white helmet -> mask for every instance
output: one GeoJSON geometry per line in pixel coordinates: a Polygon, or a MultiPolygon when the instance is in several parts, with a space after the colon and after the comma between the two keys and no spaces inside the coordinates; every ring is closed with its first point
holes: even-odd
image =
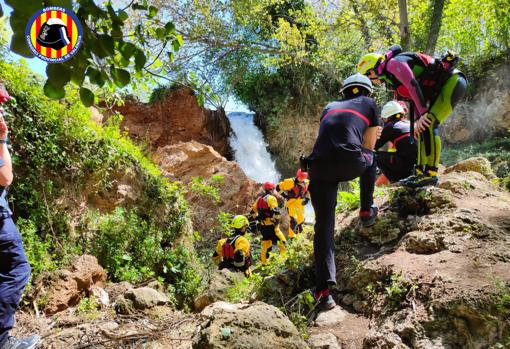
{"type": "Polygon", "coordinates": [[[395,101],[390,101],[385,104],[382,109],[381,114],[382,119],[386,119],[394,115],[399,114],[405,114],[403,107],[399,102],[395,101]]]}
{"type": "Polygon", "coordinates": [[[346,88],[354,86],[358,86],[367,89],[371,94],[373,90],[373,85],[368,77],[359,73],[355,74],[350,76],[344,80],[343,85],[343,86],[340,92],[343,92],[346,88]]]}

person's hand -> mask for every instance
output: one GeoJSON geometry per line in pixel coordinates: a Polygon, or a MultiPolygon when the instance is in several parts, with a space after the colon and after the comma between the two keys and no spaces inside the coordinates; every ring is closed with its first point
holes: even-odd
{"type": "Polygon", "coordinates": [[[424,114],[421,118],[417,120],[415,124],[414,131],[415,137],[418,137],[420,133],[421,133],[428,129],[432,122],[429,118],[428,115],[429,114],[424,114]]]}
{"type": "Polygon", "coordinates": [[[6,123],[3,117],[3,109],[0,108],[0,139],[6,140],[8,132],[8,128],[6,123]]]}
{"type": "Polygon", "coordinates": [[[377,139],[381,139],[379,138],[381,137],[383,128],[380,126],[378,126],[377,129],[377,139]]]}

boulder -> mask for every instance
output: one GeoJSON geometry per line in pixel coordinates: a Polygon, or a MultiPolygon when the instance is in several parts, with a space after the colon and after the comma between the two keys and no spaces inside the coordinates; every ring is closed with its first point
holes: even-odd
{"type": "Polygon", "coordinates": [[[336,337],[334,334],[325,332],[327,333],[321,333],[313,335],[311,335],[309,339],[307,341],[309,344],[311,349],[341,349],[340,345],[339,345],[336,337]]]}
{"type": "Polygon", "coordinates": [[[47,300],[44,309],[45,313],[49,315],[56,313],[78,304],[83,297],[88,296],[92,294],[92,289],[96,287],[103,288],[107,278],[105,270],[98,264],[96,257],[89,255],[83,255],[75,260],[69,268],[63,270],[59,270],[46,278],[35,282],[35,288],[42,288],[44,294],[40,296],[47,300]]]}
{"type": "Polygon", "coordinates": [[[113,111],[118,112],[123,115],[121,126],[132,138],[149,143],[151,147],[155,149],[172,144],[194,140],[211,146],[222,155],[230,159],[232,158],[232,151],[228,142],[228,138],[231,130],[229,121],[223,109],[213,111],[200,107],[192,90],[187,87],[170,90],[165,96],[151,104],[142,103],[135,99],[126,99],[124,105],[114,107],[113,111]]]}
{"type": "MultiPolygon", "coordinates": [[[[190,183],[193,178],[200,177],[204,179],[206,184],[218,188],[219,201],[200,192],[191,189],[186,193],[186,197],[192,209],[192,220],[194,224],[194,229],[202,233],[207,233],[218,224],[217,216],[221,212],[227,212],[237,214],[246,214],[250,209],[251,204],[253,203],[260,188],[255,182],[247,177],[236,162],[228,161],[211,147],[194,141],[180,143],[163,147],[157,150],[153,157],[155,163],[161,167],[165,176],[172,180],[179,180],[186,184],[190,183]],[[212,176],[215,176],[216,180],[212,180],[212,176]]],[[[210,246],[214,240],[221,236],[213,236],[209,242],[206,235],[204,243],[210,246]]]]}
{"type": "Polygon", "coordinates": [[[203,293],[195,298],[194,303],[194,307],[196,311],[201,311],[207,306],[217,301],[226,300],[226,296],[229,289],[235,285],[235,283],[241,281],[245,277],[243,273],[237,272],[233,272],[228,269],[223,269],[213,274],[208,287],[203,293]]]}
{"type": "Polygon", "coordinates": [[[320,312],[315,321],[315,325],[319,327],[336,326],[342,322],[346,318],[347,314],[340,306],[337,306],[332,309],[328,311],[324,311],[320,312]]]}
{"type": "Polygon", "coordinates": [[[407,234],[404,238],[402,243],[407,251],[411,253],[422,254],[429,254],[436,253],[446,248],[445,243],[443,236],[434,233],[430,231],[414,231],[407,234]]]}
{"type": "Polygon", "coordinates": [[[492,170],[490,161],[483,157],[474,157],[461,161],[456,164],[445,169],[444,173],[457,172],[467,172],[471,171],[473,172],[477,172],[483,175],[490,180],[496,178],[492,170]]]}
{"type": "Polygon", "coordinates": [[[301,338],[297,329],[287,317],[277,308],[262,302],[257,302],[250,304],[232,304],[224,302],[216,302],[205,308],[201,314],[208,320],[194,339],[192,347],[195,349],[234,348],[257,349],[270,348],[303,349],[308,347],[301,338]]]}
{"type": "Polygon", "coordinates": [[[133,289],[127,292],[124,296],[127,299],[132,301],[135,308],[139,310],[143,310],[151,308],[158,305],[164,305],[170,303],[169,298],[165,295],[149,287],[141,287],[143,288],[133,289]]]}

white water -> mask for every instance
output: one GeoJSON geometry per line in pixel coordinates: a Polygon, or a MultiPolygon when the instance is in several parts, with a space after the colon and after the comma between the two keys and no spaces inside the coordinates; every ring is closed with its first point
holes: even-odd
{"type": "MultiPolygon", "coordinates": [[[[254,114],[239,112],[230,112],[226,114],[229,119],[233,133],[229,140],[231,146],[234,152],[234,158],[235,160],[248,177],[259,183],[270,181],[277,184],[281,179],[281,175],[276,169],[274,160],[272,160],[267,148],[262,132],[256,126],[253,121],[254,114]]],[[[307,222],[314,222],[314,213],[311,204],[305,205],[305,216],[307,222]]]]}

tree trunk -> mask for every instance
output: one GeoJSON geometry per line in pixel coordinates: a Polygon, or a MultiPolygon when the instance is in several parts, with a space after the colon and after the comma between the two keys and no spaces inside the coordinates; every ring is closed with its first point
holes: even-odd
{"type": "Polygon", "coordinates": [[[399,11],[400,17],[400,28],[401,44],[403,51],[409,51],[410,49],[410,35],[408,19],[406,0],[398,0],[399,11]]]}
{"type": "Polygon", "coordinates": [[[430,29],[425,52],[429,55],[434,55],[435,50],[440,30],[442,19],[442,17],[445,0],[433,0],[433,13],[431,19],[430,25],[430,29]]]}

